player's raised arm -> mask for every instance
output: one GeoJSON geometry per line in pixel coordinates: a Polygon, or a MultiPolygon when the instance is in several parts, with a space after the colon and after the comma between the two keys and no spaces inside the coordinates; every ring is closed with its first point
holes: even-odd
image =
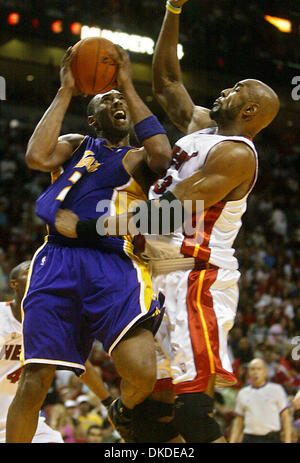
{"type": "Polygon", "coordinates": [[[125,160],[127,169],[133,174],[136,166],[140,159],[144,159],[149,168],[158,175],[162,175],[169,166],[171,161],[171,147],[165,131],[157,119],[140,98],[135,89],[132,81],[130,60],[127,54],[121,47],[117,46],[118,56],[113,55],[113,59],[118,62],[118,72],[117,83],[119,89],[125,97],[134,126],[135,131],[138,141],[144,145],[142,149],[135,153],[134,152],[127,156],[125,160]]]}
{"type": "Polygon", "coordinates": [[[166,11],[163,23],[155,49],[153,60],[153,91],[154,95],[169,117],[175,126],[179,128],[182,132],[187,133],[214,125],[209,115],[209,109],[197,106],[193,102],[184,85],[177,53],[177,49],[179,32],[179,21],[181,6],[189,0],[168,0],[166,6],[166,11]]]}
{"type": "Polygon", "coordinates": [[[28,167],[32,169],[48,172],[54,171],[68,159],[70,158],[74,149],[82,140],[84,136],[77,134],[72,134],[59,137],[63,120],[71,99],[73,95],[78,93],[72,73],[70,69],[70,61],[72,54],[70,47],[64,56],[60,72],[60,77],[61,85],[54,99],[49,107],[36,127],[28,143],[26,154],[26,162],[28,167]]]}

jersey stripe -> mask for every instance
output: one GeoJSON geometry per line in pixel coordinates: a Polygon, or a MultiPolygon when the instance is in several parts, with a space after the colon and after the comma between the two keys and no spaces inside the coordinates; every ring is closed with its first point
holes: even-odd
{"type": "Polygon", "coordinates": [[[203,215],[198,218],[197,223],[196,231],[193,238],[185,237],[182,243],[181,249],[181,253],[187,256],[191,256],[201,260],[201,262],[208,262],[210,257],[211,250],[209,247],[209,243],[212,232],[214,225],[221,214],[226,204],[227,203],[222,201],[213,206],[206,210],[204,215],[204,219],[202,219],[203,215]],[[204,224],[201,224],[201,220],[204,220],[204,224]]]}

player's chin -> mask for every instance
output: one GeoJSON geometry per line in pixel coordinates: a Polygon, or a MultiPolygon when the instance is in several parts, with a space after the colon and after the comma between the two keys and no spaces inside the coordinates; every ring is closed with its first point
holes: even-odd
{"type": "Polygon", "coordinates": [[[129,119],[114,119],[113,121],[113,125],[115,129],[123,131],[129,131],[130,124],[128,120],[129,119]]]}
{"type": "Polygon", "coordinates": [[[217,120],[220,113],[221,106],[219,105],[221,104],[215,104],[210,111],[210,118],[213,120],[217,120]]]}

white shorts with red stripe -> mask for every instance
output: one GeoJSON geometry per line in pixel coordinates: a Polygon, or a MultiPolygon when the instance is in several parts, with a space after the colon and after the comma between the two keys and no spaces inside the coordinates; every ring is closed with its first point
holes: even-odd
{"type": "Polygon", "coordinates": [[[238,303],[238,281],[240,277],[240,271],[214,268],[201,270],[175,271],[165,275],[158,275],[153,277],[153,286],[156,291],[161,291],[165,296],[165,313],[164,318],[156,336],[158,381],[171,377],[176,394],[205,391],[211,376],[216,374],[216,386],[230,386],[236,383],[236,379],[232,372],[232,368],[227,351],[227,335],[233,325],[238,303]]]}

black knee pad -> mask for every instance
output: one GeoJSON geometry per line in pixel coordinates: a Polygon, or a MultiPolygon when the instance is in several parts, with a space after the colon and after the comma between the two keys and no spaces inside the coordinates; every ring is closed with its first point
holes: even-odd
{"type": "Polygon", "coordinates": [[[140,443],[165,443],[177,436],[179,433],[173,425],[174,405],[148,399],[147,399],[133,409],[133,417],[132,421],[133,425],[135,442],[140,443]],[[172,421],[166,423],[158,421],[161,417],[172,417],[172,421]]]}
{"type": "Polygon", "coordinates": [[[214,399],[203,392],[199,393],[192,393],[182,394],[177,397],[175,403],[175,414],[174,425],[185,440],[189,443],[209,443],[219,438],[223,435],[219,425],[213,417],[209,416],[213,411],[214,399]]]}

